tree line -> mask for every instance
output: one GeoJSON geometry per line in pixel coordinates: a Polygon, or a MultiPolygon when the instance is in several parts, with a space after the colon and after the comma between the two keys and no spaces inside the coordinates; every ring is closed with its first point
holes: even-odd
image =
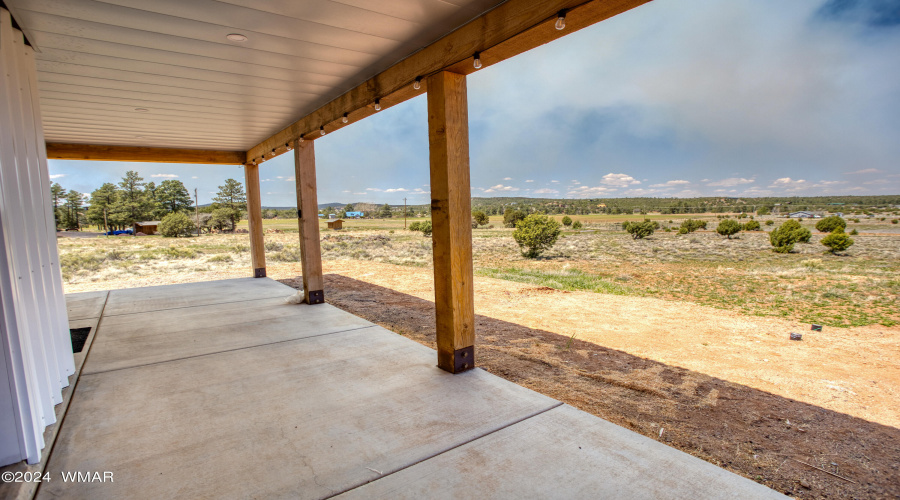
{"type": "Polygon", "coordinates": [[[147,182],[135,171],[128,170],[119,183],[105,183],[87,196],[75,190],[67,190],[57,182],[51,186],[51,199],[58,229],[80,230],[84,226],[94,225],[105,231],[121,230],[131,228],[135,222],[150,221],[159,221],[171,214],[184,214],[194,219],[195,212],[201,212],[198,223],[204,229],[234,230],[236,223],[245,217],[246,195],[242,184],[234,179],[227,179],[219,189],[211,205],[197,208],[190,193],[180,180],[165,180],[158,185],[153,182],[147,182]]]}

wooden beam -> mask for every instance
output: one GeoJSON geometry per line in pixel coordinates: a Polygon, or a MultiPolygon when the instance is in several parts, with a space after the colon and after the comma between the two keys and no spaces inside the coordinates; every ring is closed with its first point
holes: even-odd
{"type": "Polygon", "coordinates": [[[210,164],[241,165],[245,163],[246,153],[239,151],[229,151],[141,147],[131,146],[114,146],[56,143],[47,143],[47,159],[142,162],[169,163],[210,164]]]}
{"type": "Polygon", "coordinates": [[[314,304],[324,303],[324,282],[322,270],[319,229],[314,143],[310,141],[298,141],[294,141],[295,177],[300,238],[301,262],[304,295],[305,303],[314,304]]]}
{"type": "Polygon", "coordinates": [[[266,277],[266,268],[265,251],[261,207],[261,201],[258,164],[244,164],[247,202],[251,257],[251,263],[254,278],[261,278],[266,277]]]}
{"type": "Polygon", "coordinates": [[[428,115],[433,235],[433,244],[438,366],[452,373],[458,373],[474,367],[474,306],[469,159],[466,76],[443,71],[428,78],[428,115]]]}
{"type": "Polygon", "coordinates": [[[526,0],[509,0],[496,7],[300,119],[247,151],[246,161],[265,161],[285,151],[285,146],[302,135],[309,141],[320,137],[319,127],[324,126],[326,133],[346,125],[341,120],[345,112],[352,123],[373,114],[374,99],[380,99],[381,108],[387,108],[424,93],[428,76],[445,70],[465,75],[476,71],[472,63],[472,55],[478,51],[484,68],[646,3],[650,0],[526,0]],[[566,23],[564,31],[555,29],[558,12],[566,10],[566,23]],[[422,77],[423,84],[419,90],[412,88],[416,77],[422,77]]]}

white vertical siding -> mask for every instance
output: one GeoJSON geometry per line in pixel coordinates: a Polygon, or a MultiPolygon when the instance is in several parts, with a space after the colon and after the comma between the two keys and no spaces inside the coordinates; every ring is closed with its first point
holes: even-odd
{"type": "Polygon", "coordinates": [[[30,464],[40,460],[45,426],[55,423],[54,406],[62,401],[62,388],[68,385],[68,376],[75,372],[56,244],[55,220],[50,201],[50,185],[38,101],[33,50],[25,44],[21,32],[12,28],[10,14],[0,8],[0,148],[0,313],[0,345],[3,361],[0,365],[0,383],[6,387],[0,393],[0,412],[0,465],[26,459],[30,464]]]}

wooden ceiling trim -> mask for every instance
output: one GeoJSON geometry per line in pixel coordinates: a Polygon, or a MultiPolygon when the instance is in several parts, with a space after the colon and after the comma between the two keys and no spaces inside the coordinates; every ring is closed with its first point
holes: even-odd
{"type": "Polygon", "coordinates": [[[228,151],[184,149],[88,145],[82,144],[47,143],[47,159],[143,162],[205,164],[219,164],[236,165],[244,163],[245,153],[241,151],[228,151]]]}

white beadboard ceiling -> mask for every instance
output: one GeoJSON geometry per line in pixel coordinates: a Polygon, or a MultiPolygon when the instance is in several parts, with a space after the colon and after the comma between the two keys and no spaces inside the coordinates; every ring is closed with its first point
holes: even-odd
{"type": "Polygon", "coordinates": [[[245,151],[295,121],[498,4],[498,0],[4,0],[37,50],[37,66],[45,139],[51,142],[245,151]],[[232,42],[225,37],[233,32],[247,36],[246,42],[232,42]]]}

